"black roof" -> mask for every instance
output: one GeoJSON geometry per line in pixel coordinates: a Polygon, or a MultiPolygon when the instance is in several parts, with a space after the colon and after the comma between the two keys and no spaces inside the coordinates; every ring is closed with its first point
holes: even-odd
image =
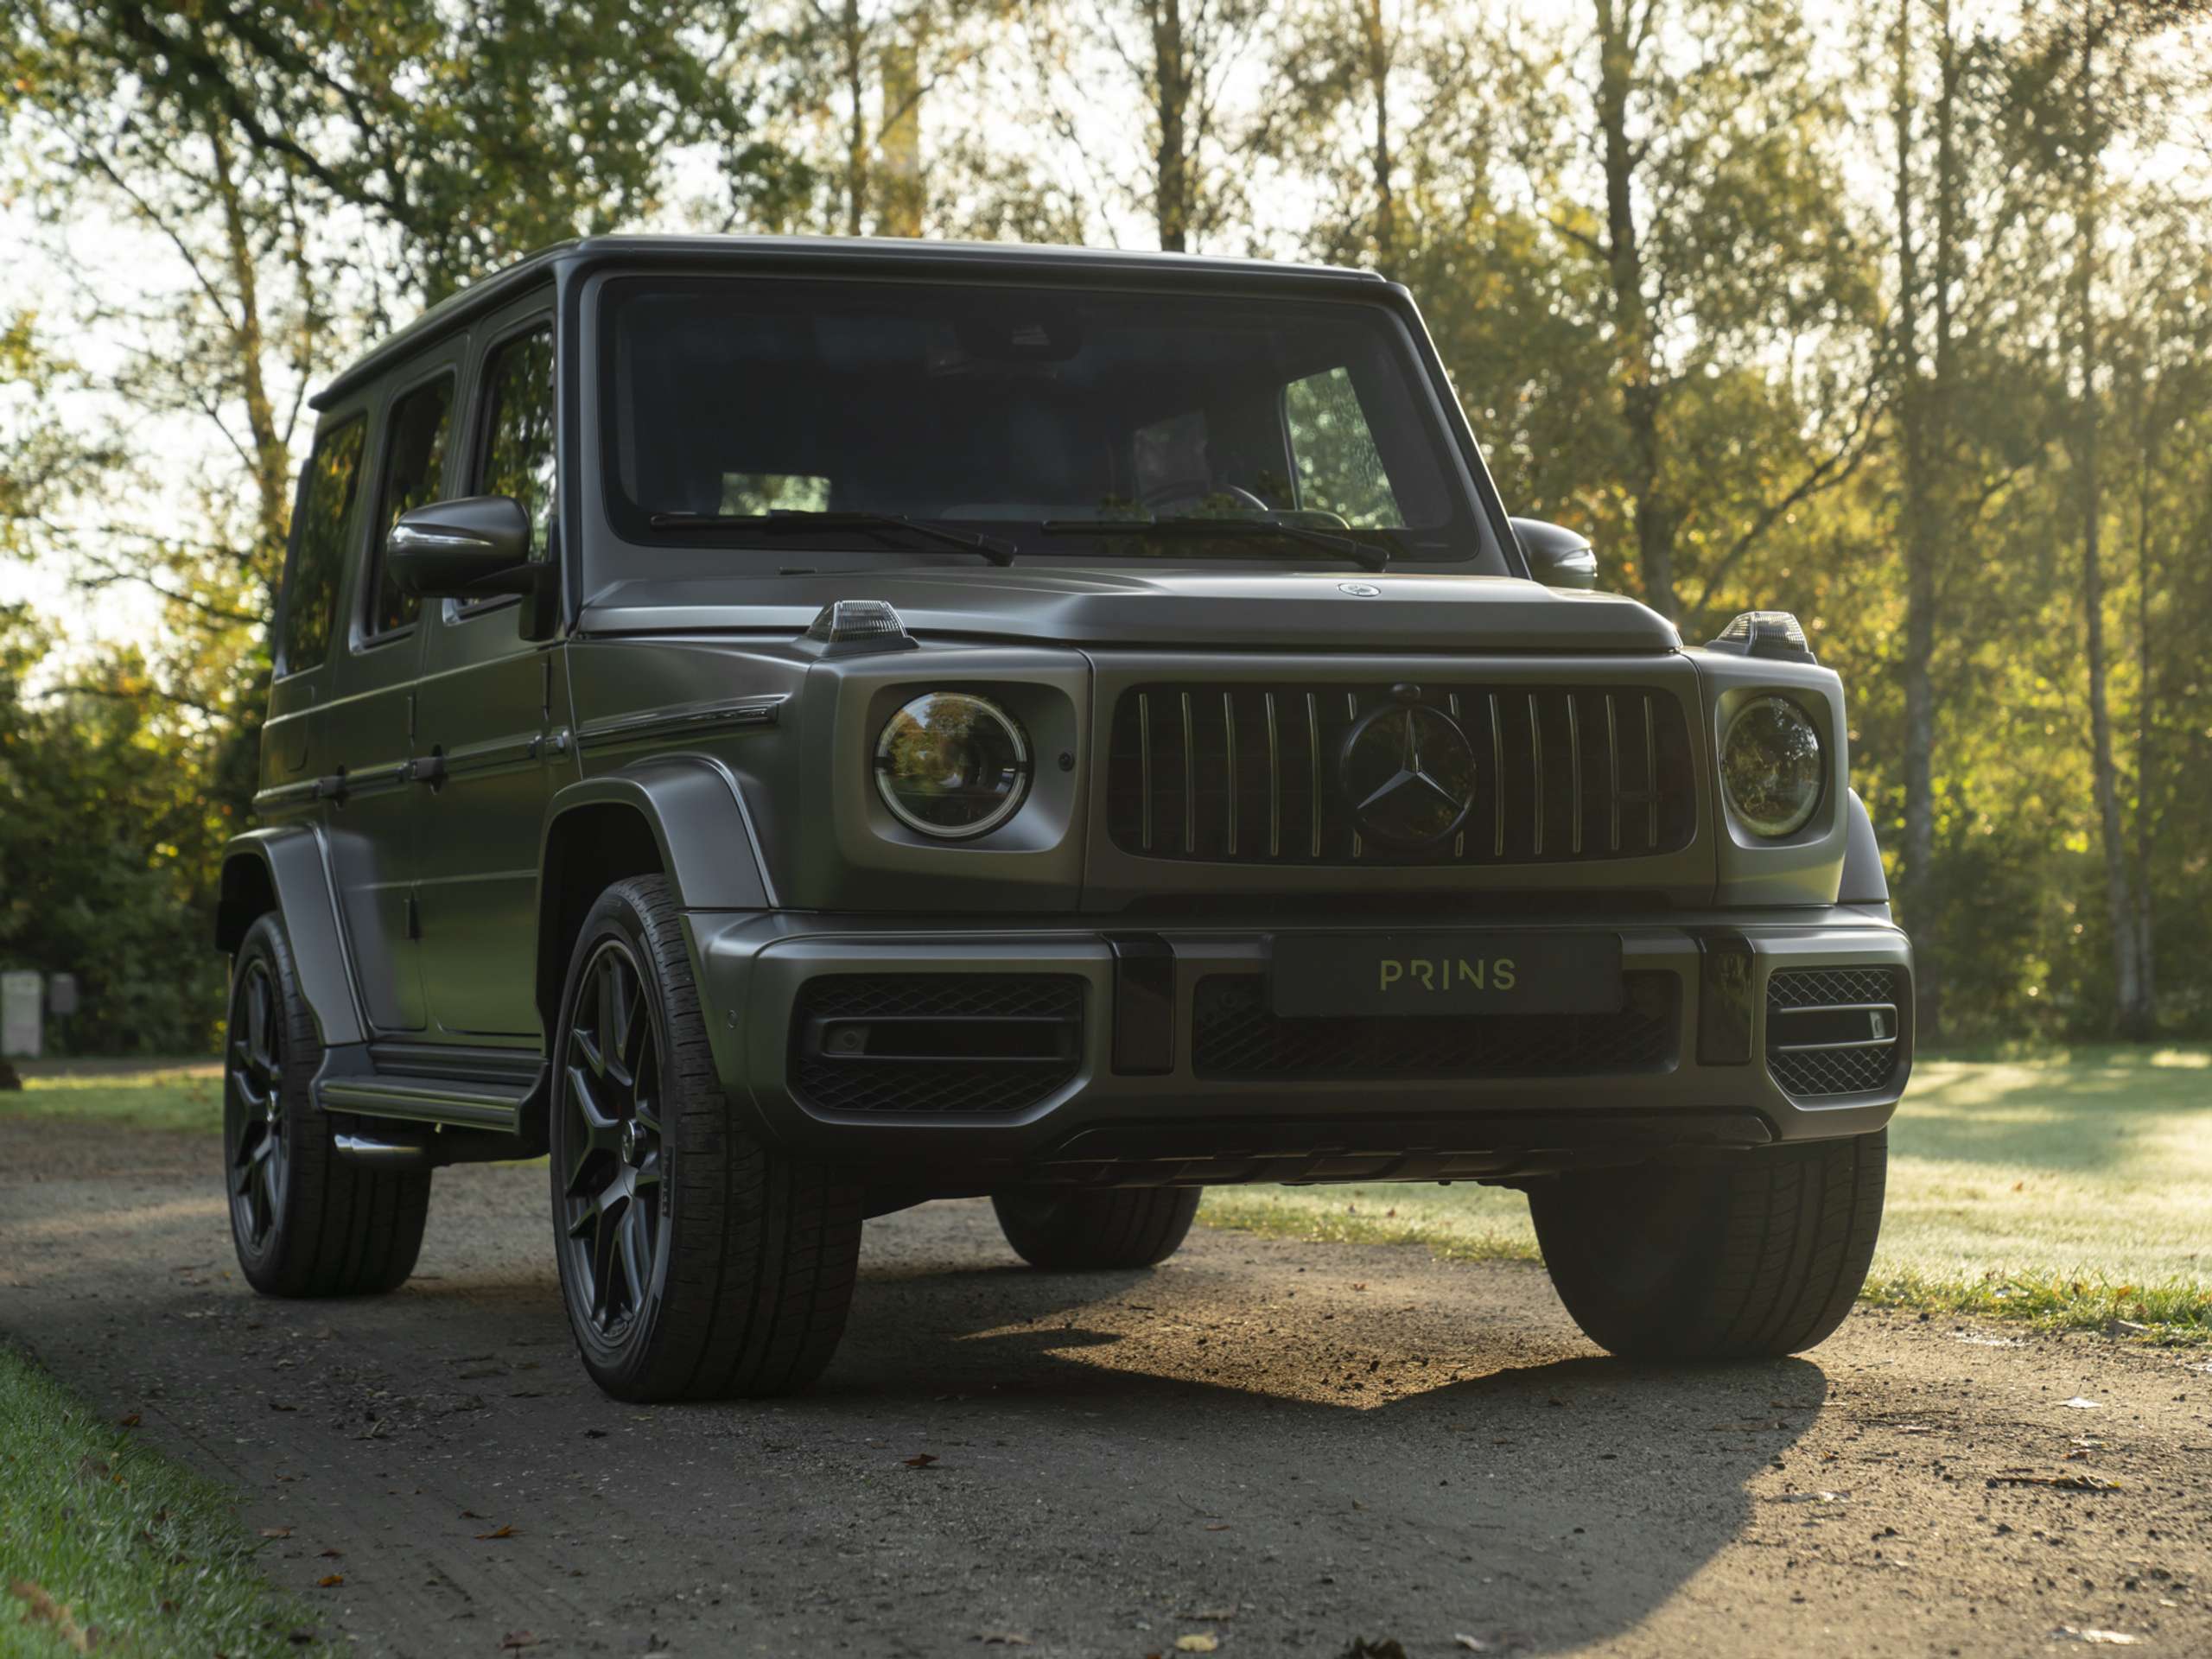
{"type": "Polygon", "coordinates": [[[1081,271],[1111,280],[1170,276],[1196,282],[1274,280],[1301,283],[1383,283],[1375,271],[1266,260],[1132,251],[904,239],[745,235],[633,235],[572,239],[538,251],[442,300],[346,368],[309,401],[318,410],[359,387],[385,368],[436,336],[507,302],[556,270],[615,259],[664,260],[676,264],[739,269],[804,263],[829,270],[900,269],[939,274],[982,269],[1050,277],[1081,271]]]}

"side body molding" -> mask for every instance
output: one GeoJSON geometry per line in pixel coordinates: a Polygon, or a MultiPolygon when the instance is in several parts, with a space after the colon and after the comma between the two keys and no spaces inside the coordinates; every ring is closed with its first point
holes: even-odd
{"type": "Polygon", "coordinates": [[[297,824],[251,830],[232,839],[224,851],[215,943],[226,953],[234,952],[256,918],[268,908],[277,910],[286,929],[303,994],[327,1048],[363,1043],[366,1038],[321,831],[312,825],[297,824]]]}
{"type": "Polygon", "coordinates": [[[749,910],[772,908],[778,903],[739,782],[724,764],[702,753],[658,755],[569,785],[555,796],[548,813],[540,855],[541,884],[550,871],[550,861],[563,819],[578,810],[613,805],[632,810],[647,823],[677,899],[686,909],[749,910]]]}
{"type": "Polygon", "coordinates": [[[1890,895],[1878,845],[1868,810],[1856,790],[1851,790],[1846,814],[1847,842],[1837,902],[1847,905],[1889,905],[1890,895]]]}

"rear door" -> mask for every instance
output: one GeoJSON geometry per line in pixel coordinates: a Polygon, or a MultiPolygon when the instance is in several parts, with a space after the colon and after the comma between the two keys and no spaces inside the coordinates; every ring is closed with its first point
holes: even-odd
{"type": "MultiPolygon", "coordinates": [[[[537,863],[543,816],[552,791],[575,776],[573,744],[553,741],[569,699],[560,646],[522,639],[520,601],[509,598],[473,604],[441,601],[428,629],[417,723],[416,770],[435,780],[419,790],[418,872],[425,990],[438,1037],[454,1041],[539,1038],[541,1027],[534,1000],[537,863]]],[[[531,557],[553,559],[556,467],[555,340],[550,293],[496,316],[476,334],[464,474],[457,493],[511,495],[522,504],[533,525],[531,557]]]]}
{"type": "Polygon", "coordinates": [[[390,386],[377,416],[370,504],[356,580],[347,589],[345,639],[327,719],[332,748],[346,767],[343,792],[325,807],[333,865],[369,1020],[379,1033],[420,1032],[426,1023],[420,966],[415,837],[419,791],[412,781],[416,689],[423,646],[419,601],[399,592],[385,568],[384,538],[402,512],[446,495],[462,348],[458,341],[417,362],[390,386]]]}

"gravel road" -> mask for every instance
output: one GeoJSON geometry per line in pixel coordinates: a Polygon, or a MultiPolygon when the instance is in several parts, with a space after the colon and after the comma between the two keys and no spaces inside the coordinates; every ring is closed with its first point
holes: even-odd
{"type": "Polygon", "coordinates": [[[2206,1353],[2042,1338],[1862,1310],[1813,1355],[1760,1367],[1660,1370],[1604,1359],[1578,1335],[1533,1267],[1442,1264],[1410,1248],[1305,1245],[1198,1229],[1177,1258],[1152,1273],[1050,1275],[1018,1267],[983,1205],[943,1204],[869,1224],[850,1335],[821,1387],[794,1402],[645,1410],[599,1396],[574,1363],[552,1274],[538,1166],[442,1171],[420,1274],[394,1297],[343,1304],[264,1301],[234,1277],[211,1140],[0,1120],[0,1333],[167,1451],[234,1485],[248,1527],[290,1529],[267,1545],[266,1567],[363,1655],[1343,1655],[1356,1638],[1398,1641],[1407,1653],[2023,1655],[2120,1634],[2158,1654],[2212,1654],[2212,1371],[2206,1353]]]}

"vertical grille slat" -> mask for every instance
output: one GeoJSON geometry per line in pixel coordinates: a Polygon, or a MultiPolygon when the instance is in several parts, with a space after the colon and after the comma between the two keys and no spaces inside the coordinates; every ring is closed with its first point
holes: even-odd
{"type": "Polygon", "coordinates": [[[1421,686],[1416,703],[1456,725],[1468,745],[1457,770],[1473,791],[1464,822],[1433,847],[1403,847],[1364,831],[1338,773],[1345,742],[1360,722],[1411,693],[1383,683],[1212,683],[1131,686],[1116,702],[1109,736],[1105,818],[1111,842],[1123,851],[1154,857],[1244,865],[1416,864],[1436,866],[1584,862],[1662,855],[1687,847],[1695,832],[1696,798],[1688,715],[1675,692],[1644,687],[1447,682],[1421,686]]]}

